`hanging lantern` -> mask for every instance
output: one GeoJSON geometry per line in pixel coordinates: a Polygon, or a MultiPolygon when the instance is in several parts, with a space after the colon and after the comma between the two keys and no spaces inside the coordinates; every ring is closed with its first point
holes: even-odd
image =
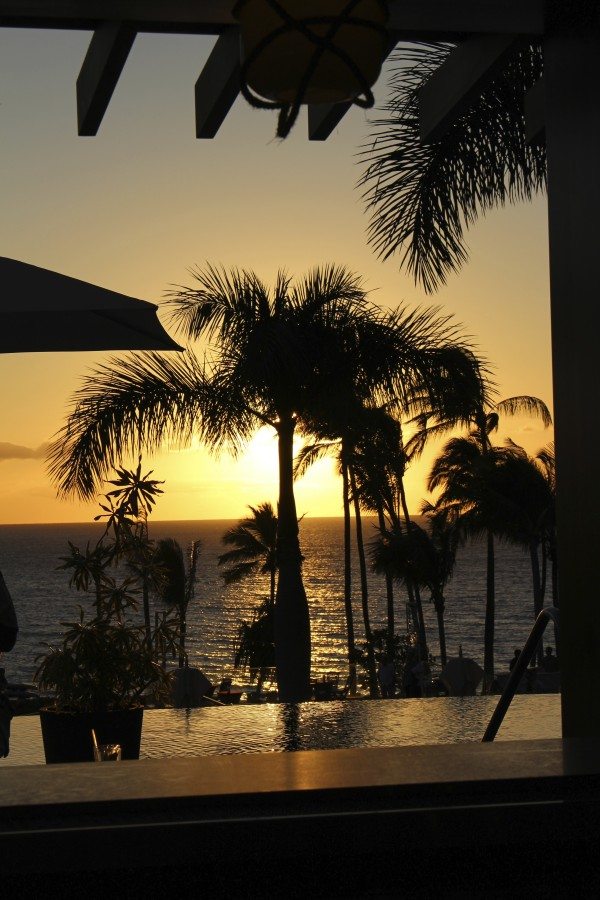
{"type": "Polygon", "coordinates": [[[242,46],[242,93],[254,107],[280,110],[277,136],[286,137],[297,116],[301,104],[325,104],[351,101],[365,108],[373,106],[374,100],[371,88],[378,78],[389,44],[389,38],[385,25],[387,18],[387,4],[382,0],[239,0],[234,9],[234,15],[240,23],[242,46]]]}

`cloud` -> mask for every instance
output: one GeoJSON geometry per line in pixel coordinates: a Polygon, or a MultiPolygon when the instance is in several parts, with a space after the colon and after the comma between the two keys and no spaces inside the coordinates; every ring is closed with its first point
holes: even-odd
{"type": "Polygon", "coordinates": [[[49,444],[45,443],[36,448],[31,448],[6,442],[0,442],[0,461],[16,459],[40,459],[45,456],[48,445],[49,444]]]}

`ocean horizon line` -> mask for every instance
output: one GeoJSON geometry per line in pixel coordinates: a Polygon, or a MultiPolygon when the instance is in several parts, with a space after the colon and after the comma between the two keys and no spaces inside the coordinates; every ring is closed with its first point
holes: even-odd
{"type": "MultiPolygon", "coordinates": [[[[83,526],[91,526],[100,525],[103,523],[86,520],[85,521],[31,522],[7,523],[0,523],[0,528],[12,528],[44,526],[59,526],[63,527],[74,526],[78,527],[83,526]]],[[[202,517],[179,519],[161,519],[153,517],[149,520],[150,524],[170,524],[200,522],[212,523],[221,522],[233,522],[238,521],[245,516],[243,515],[232,517],[211,517],[213,518],[202,517]]],[[[343,515],[333,516],[320,516],[304,514],[301,520],[312,521],[321,521],[325,520],[329,521],[338,520],[343,521],[343,515]]],[[[376,515],[366,515],[360,517],[364,520],[377,519],[376,515]]],[[[412,519],[420,519],[421,515],[411,513],[412,519]]]]}

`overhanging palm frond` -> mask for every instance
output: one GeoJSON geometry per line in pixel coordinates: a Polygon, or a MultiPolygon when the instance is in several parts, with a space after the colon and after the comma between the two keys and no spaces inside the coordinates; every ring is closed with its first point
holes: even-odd
{"type": "Polygon", "coordinates": [[[467,112],[437,141],[423,145],[420,140],[418,92],[428,79],[445,61],[454,45],[433,43],[404,45],[393,58],[397,68],[390,85],[392,96],[386,108],[387,116],[374,122],[372,138],[359,155],[366,168],[360,181],[370,215],[369,240],[376,253],[385,260],[398,252],[401,263],[429,293],[443,284],[450,272],[458,270],[468,257],[463,231],[491,207],[531,197],[546,184],[546,160],[544,147],[527,145],[524,126],[523,98],[542,73],[542,53],[538,46],[529,46],[518,52],[491,85],[483,91],[467,112]]]}

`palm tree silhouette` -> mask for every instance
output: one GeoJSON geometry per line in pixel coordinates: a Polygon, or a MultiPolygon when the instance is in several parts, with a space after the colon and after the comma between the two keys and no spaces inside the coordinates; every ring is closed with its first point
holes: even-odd
{"type": "Polygon", "coordinates": [[[419,110],[419,91],[432,74],[444,63],[454,45],[437,43],[404,44],[393,58],[398,65],[390,81],[391,97],[385,108],[386,116],[373,122],[373,131],[361,154],[365,169],[360,182],[371,218],[368,240],[383,260],[398,253],[400,262],[429,293],[445,282],[449,273],[458,269],[468,259],[464,231],[478,216],[496,205],[529,199],[546,185],[546,155],[544,145],[527,143],[523,110],[524,96],[542,74],[542,52],[539,46],[525,46],[470,105],[469,109],[437,140],[423,144],[420,135],[419,110]]]}
{"type": "MultiPolygon", "coordinates": [[[[359,279],[342,267],[319,267],[295,284],[281,271],[271,292],[253,272],[208,268],[192,270],[194,286],[175,289],[170,298],[174,321],[189,339],[206,338],[211,348],[202,360],[189,351],[173,361],[152,353],[111,360],[88,375],[74,397],[71,414],[49,449],[50,471],[60,493],[91,497],[114,459],[143,446],[156,451],[167,438],[184,445],[197,433],[211,448],[239,450],[258,428],[269,424],[278,436],[279,484],[277,553],[279,572],[276,595],[275,634],[279,696],[284,702],[310,698],[310,628],[308,606],[302,578],[297,516],[293,487],[293,441],[295,431],[310,419],[326,394],[334,397],[345,380],[349,359],[365,394],[374,386],[369,366],[375,356],[379,359],[378,378],[391,386],[401,383],[405,368],[401,336],[367,300],[359,279]]],[[[416,312],[414,321],[428,318],[416,312]]]]}
{"type": "Polygon", "coordinates": [[[256,507],[249,506],[252,515],[242,519],[234,526],[227,530],[222,538],[222,543],[235,548],[218,556],[218,566],[230,566],[222,574],[226,583],[233,583],[257,573],[270,575],[270,602],[274,607],[277,566],[277,517],[270,502],[265,502],[256,507]]]}
{"type": "Polygon", "coordinates": [[[471,537],[485,534],[487,543],[486,578],[486,598],[484,636],[484,690],[490,690],[494,677],[495,582],[495,563],[494,534],[498,516],[497,498],[492,487],[494,469],[505,451],[501,448],[490,446],[483,450],[481,436],[476,428],[466,437],[457,437],[448,441],[433,464],[426,487],[431,491],[442,490],[432,510],[432,516],[444,524],[460,529],[463,535],[471,537]]]}
{"type": "MultiPolygon", "coordinates": [[[[480,384],[482,365],[460,334],[460,328],[447,317],[440,317],[434,309],[410,311],[400,307],[395,313],[372,325],[344,333],[341,346],[344,350],[335,364],[336,378],[335,391],[323,392],[312,416],[305,422],[304,429],[317,437],[317,443],[303,447],[297,462],[296,473],[302,473],[315,460],[332,450],[337,456],[342,482],[344,521],[344,600],[347,628],[350,686],[354,683],[356,658],[351,594],[350,505],[354,506],[361,590],[362,609],[367,651],[367,667],[372,697],[379,694],[369,609],[366,559],[362,534],[361,507],[367,478],[379,482],[386,497],[397,488],[404,515],[408,522],[409,516],[402,480],[405,462],[401,447],[402,471],[398,469],[397,439],[400,427],[387,410],[435,408],[457,402],[453,395],[465,385],[480,384]],[[386,434],[385,459],[381,452],[381,437],[386,434]],[[390,373],[389,359],[397,362],[397,371],[390,373]],[[396,481],[390,480],[390,465],[396,468],[396,481]],[[390,449],[390,421],[392,425],[394,448],[390,449]],[[379,442],[379,453],[373,452],[379,442]],[[381,467],[387,467],[383,476],[381,467]]],[[[417,586],[408,586],[423,659],[427,659],[425,630],[417,586]]],[[[388,630],[390,647],[393,643],[393,590],[388,579],[388,630]]],[[[380,515],[386,502],[380,496],[374,505],[380,515]]],[[[393,515],[393,502],[388,505],[388,514],[393,515]]]]}
{"type": "MultiPolygon", "coordinates": [[[[418,456],[431,438],[436,438],[459,425],[469,425],[469,438],[451,440],[442,450],[441,455],[433,465],[428,487],[430,491],[442,486],[445,492],[457,489],[465,491],[465,497],[471,492],[483,491],[480,500],[481,507],[492,522],[494,510],[489,491],[491,472],[501,451],[491,443],[491,436],[498,428],[501,415],[526,415],[539,418],[545,428],[552,424],[551,415],[544,401],[529,395],[519,395],[499,401],[494,401],[494,387],[489,382],[484,369],[479,376],[470,382],[465,380],[460,391],[446,395],[435,410],[425,408],[412,420],[418,428],[405,447],[409,456],[418,456]],[[468,484],[461,484],[461,463],[465,466],[464,476],[470,480],[468,484]]],[[[495,568],[494,531],[491,525],[486,532],[487,548],[486,608],[484,636],[484,691],[490,688],[494,675],[495,568]]],[[[469,514],[464,520],[475,533],[480,527],[483,520],[480,515],[475,523],[474,506],[468,503],[469,514]]],[[[453,503],[448,504],[446,498],[438,511],[446,520],[457,512],[453,503]]]]}
{"type": "Polygon", "coordinates": [[[454,570],[459,533],[455,527],[441,524],[430,520],[430,530],[424,529],[412,521],[406,530],[395,525],[383,529],[371,546],[371,555],[375,571],[391,576],[398,582],[416,584],[429,590],[436,611],[440,651],[440,660],[442,667],[446,665],[447,659],[444,618],[445,604],[444,589],[454,570]]]}
{"type": "MultiPolygon", "coordinates": [[[[509,440],[507,448],[494,472],[493,488],[495,492],[498,511],[495,532],[500,536],[524,547],[529,554],[532,574],[533,602],[534,620],[543,608],[545,588],[545,558],[546,548],[552,540],[555,516],[555,492],[543,466],[537,458],[530,457],[524,449],[509,440]],[[542,560],[540,565],[540,548],[542,552],[542,560]]],[[[543,662],[543,644],[540,640],[537,650],[538,665],[543,662]]]]}
{"type": "Polygon", "coordinates": [[[153,562],[158,570],[157,586],[157,596],[162,605],[176,609],[179,628],[179,667],[183,668],[186,663],[187,610],[194,597],[196,577],[201,547],[201,542],[197,540],[193,541],[188,550],[187,567],[184,552],[179,542],[171,537],[157,541],[153,562]]]}

